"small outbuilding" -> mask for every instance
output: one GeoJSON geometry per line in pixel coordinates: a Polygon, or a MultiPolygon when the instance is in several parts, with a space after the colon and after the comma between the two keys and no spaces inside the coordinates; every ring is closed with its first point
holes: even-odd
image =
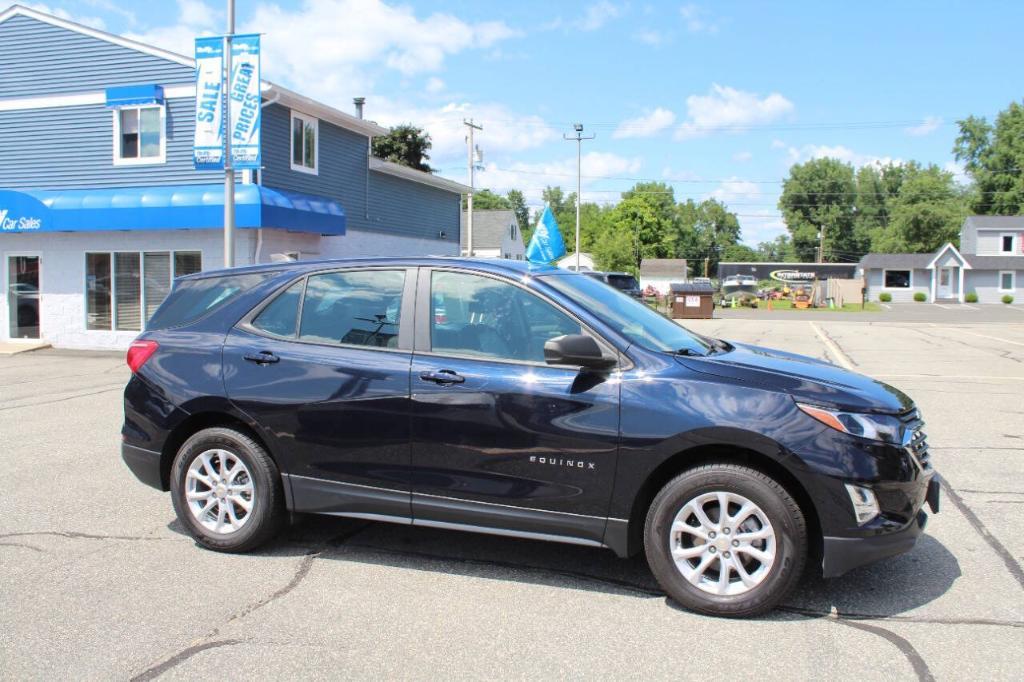
{"type": "Polygon", "coordinates": [[[686,259],[642,259],[640,269],[640,286],[642,290],[646,291],[648,287],[652,287],[661,295],[668,295],[671,291],[670,284],[675,283],[683,283],[688,281],[688,265],[686,259]]]}

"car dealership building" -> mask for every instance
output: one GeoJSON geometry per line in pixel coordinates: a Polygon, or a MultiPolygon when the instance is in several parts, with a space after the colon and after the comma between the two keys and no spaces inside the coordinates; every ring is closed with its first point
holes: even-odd
{"type": "MultiPolygon", "coordinates": [[[[16,6],[0,13],[0,248],[0,342],[24,339],[70,348],[126,348],[166,296],[174,277],[223,266],[223,171],[196,171],[192,164],[196,77],[194,59],[96,30],[31,9],[16,6]]],[[[460,198],[464,185],[370,156],[371,140],[386,129],[264,80],[261,86],[262,169],[236,173],[236,265],[244,265],[284,258],[304,259],[380,255],[456,255],[459,251],[460,198]]]]}

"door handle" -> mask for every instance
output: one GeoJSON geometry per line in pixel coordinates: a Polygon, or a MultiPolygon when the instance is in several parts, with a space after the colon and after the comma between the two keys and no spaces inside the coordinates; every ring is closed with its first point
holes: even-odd
{"type": "Polygon", "coordinates": [[[425,371],[420,374],[420,378],[425,381],[428,381],[443,385],[462,383],[466,380],[464,377],[451,370],[439,370],[437,371],[425,371]]]}
{"type": "Polygon", "coordinates": [[[270,351],[261,351],[257,353],[248,353],[243,356],[245,360],[261,365],[276,363],[280,361],[280,359],[277,355],[270,351]]]}

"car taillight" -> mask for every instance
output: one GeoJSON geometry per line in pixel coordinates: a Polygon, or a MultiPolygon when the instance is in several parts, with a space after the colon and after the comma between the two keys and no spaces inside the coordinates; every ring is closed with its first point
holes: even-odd
{"type": "Polygon", "coordinates": [[[126,360],[129,367],[133,373],[136,373],[154,353],[159,348],[159,344],[155,341],[149,340],[132,341],[127,353],[126,360]]]}

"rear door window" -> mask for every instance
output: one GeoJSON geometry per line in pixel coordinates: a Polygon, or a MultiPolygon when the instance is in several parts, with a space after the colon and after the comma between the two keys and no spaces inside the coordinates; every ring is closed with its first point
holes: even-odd
{"type": "Polygon", "coordinates": [[[638,288],[638,284],[635,278],[629,275],[608,275],[608,283],[617,288],[623,290],[628,290],[638,288]]]}
{"type": "Polygon", "coordinates": [[[270,334],[285,337],[294,337],[296,333],[299,305],[305,280],[300,280],[279,294],[261,311],[252,322],[252,326],[270,334]]]}
{"type": "Polygon", "coordinates": [[[192,322],[220,307],[264,281],[272,273],[252,273],[241,275],[233,275],[184,280],[176,283],[170,294],[154,314],[147,325],[148,330],[176,327],[192,322]]]}
{"type": "Polygon", "coordinates": [[[303,341],[387,348],[397,348],[402,298],[406,274],[404,270],[371,270],[327,273],[309,276],[302,305],[298,339],[303,341]]]}

